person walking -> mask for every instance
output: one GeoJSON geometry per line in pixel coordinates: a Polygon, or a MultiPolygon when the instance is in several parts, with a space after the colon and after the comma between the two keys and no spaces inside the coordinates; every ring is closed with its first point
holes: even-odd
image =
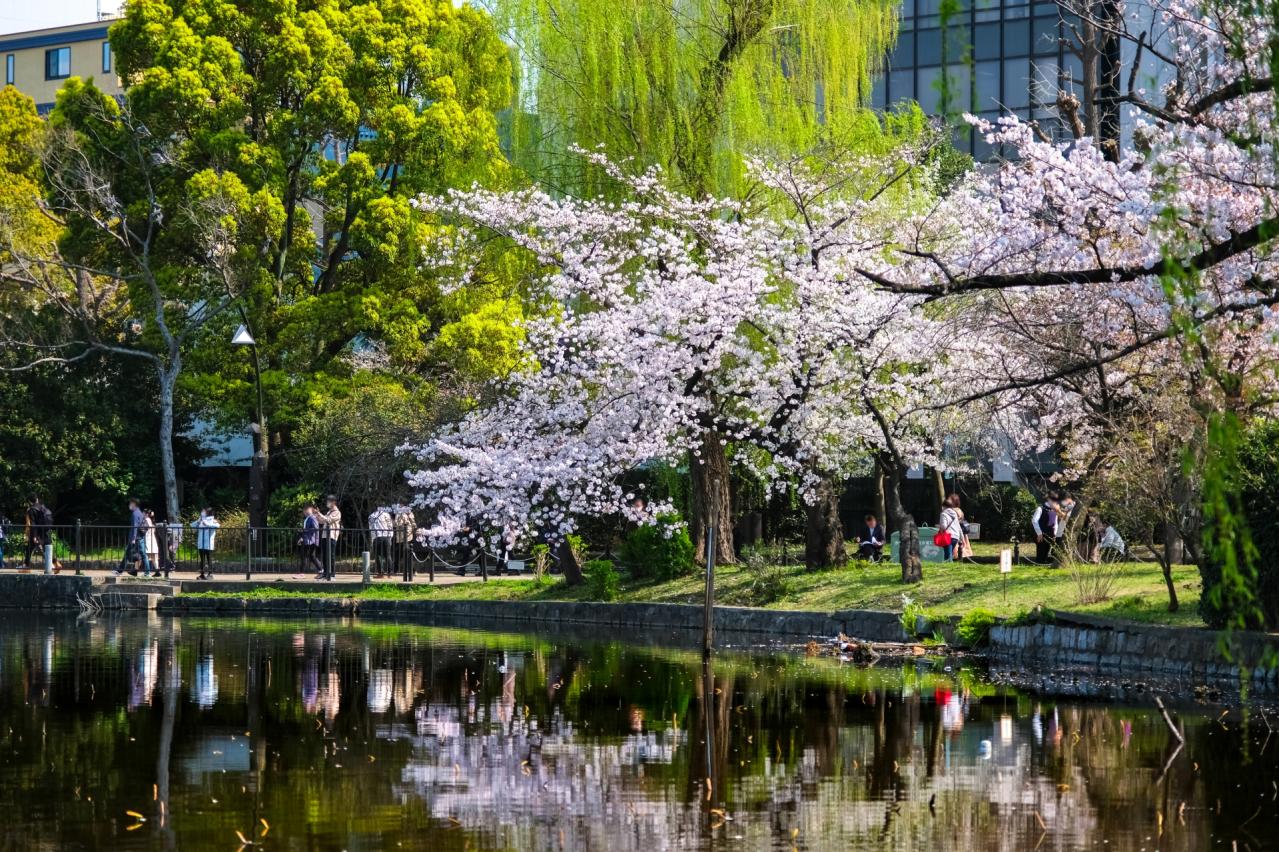
{"type": "Polygon", "coordinates": [[[323,546],[324,572],[324,579],[331,581],[335,578],[335,569],[336,547],[342,528],[341,523],[342,517],[338,504],[338,498],[330,493],[325,500],[325,510],[320,513],[321,531],[321,538],[323,546]]]}
{"type": "Polygon", "coordinates": [[[882,559],[885,540],[884,528],[879,524],[876,516],[872,513],[865,514],[863,527],[855,539],[859,549],[859,558],[877,563],[882,559]]]}
{"type": "Polygon", "coordinates": [[[376,578],[381,579],[388,577],[391,570],[391,547],[394,528],[391,513],[387,507],[379,506],[369,515],[368,520],[374,560],[376,567],[376,578]]]}
{"type": "Polygon", "coordinates": [[[956,494],[952,493],[945,498],[938,525],[938,534],[945,542],[942,546],[945,561],[952,561],[957,553],[962,553],[962,547],[964,539],[962,516],[960,508],[960,497],[956,494]]]}
{"type": "Polygon", "coordinates": [[[199,518],[190,525],[197,530],[197,545],[199,573],[197,579],[202,580],[210,580],[213,576],[213,554],[215,547],[217,531],[220,527],[220,523],[217,519],[212,507],[206,507],[201,510],[199,518]]]}
{"type": "Polygon", "coordinates": [[[23,570],[29,570],[32,551],[39,553],[43,561],[44,546],[50,544],[53,521],[52,513],[42,501],[38,495],[32,494],[29,498],[25,518],[26,547],[23,565],[23,570]]]}
{"type": "Polygon", "coordinates": [[[143,577],[160,576],[160,553],[156,533],[156,526],[153,510],[145,510],[141,530],[141,540],[145,556],[143,577]]]}
{"type": "Polygon", "coordinates": [[[1031,518],[1031,523],[1036,539],[1036,562],[1040,564],[1047,564],[1050,560],[1052,548],[1057,539],[1059,531],[1060,493],[1054,490],[1049,492],[1045,500],[1036,508],[1031,518]]]}
{"type": "Polygon", "coordinates": [[[160,549],[160,566],[157,570],[157,575],[162,569],[165,579],[169,578],[172,572],[176,570],[176,561],[178,548],[182,539],[182,529],[180,525],[170,525],[166,519],[162,519],[157,524],[157,537],[160,549]]]}
{"type": "Polygon", "coordinates": [[[137,498],[130,498],[128,504],[130,515],[130,531],[124,555],[119,565],[114,572],[117,577],[127,571],[133,576],[137,576],[137,561],[146,559],[144,543],[141,538],[141,532],[145,518],[137,498]]]}
{"type": "Polygon", "coordinates": [[[4,561],[5,557],[7,540],[7,532],[10,522],[8,518],[0,513],[0,570],[4,569],[5,565],[4,561]]]}
{"type": "Polygon", "coordinates": [[[411,546],[416,527],[416,522],[411,508],[403,505],[398,505],[393,508],[393,570],[402,576],[403,582],[411,582],[413,578],[413,571],[411,546]]]}
{"type": "Polygon", "coordinates": [[[303,522],[300,540],[303,557],[303,571],[313,567],[316,572],[316,579],[324,579],[325,573],[324,565],[320,557],[321,537],[321,526],[317,508],[313,503],[307,503],[303,510],[303,522]]]}

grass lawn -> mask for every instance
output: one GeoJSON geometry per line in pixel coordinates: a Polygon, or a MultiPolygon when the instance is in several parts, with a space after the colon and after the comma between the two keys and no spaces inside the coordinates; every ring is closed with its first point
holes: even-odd
{"type": "MultiPolygon", "coordinates": [[[[985,608],[1001,616],[1011,616],[1040,606],[1152,623],[1191,626],[1201,625],[1197,611],[1200,581],[1196,567],[1182,565],[1173,573],[1181,608],[1176,614],[1167,612],[1167,595],[1159,568],[1153,563],[1121,563],[1108,567],[1116,574],[1108,600],[1089,604],[1079,604],[1075,583],[1069,570],[1017,565],[1008,580],[1006,600],[998,565],[924,564],[924,582],[909,587],[900,583],[900,568],[895,564],[852,563],[846,567],[819,572],[807,572],[798,564],[759,571],[735,566],[718,566],[716,574],[716,599],[719,604],[763,606],[770,608],[827,610],[848,608],[902,611],[904,595],[933,614],[961,616],[975,608],[985,608]]],[[[590,600],[585,587],[570,588],[558,577],[548,577],[542,583],[521,579],[434,586],[385,584],[370,586],[356,596],[370,599],[415,598],[514,600],[590,600]]],[[[704,581],[700,573],[660,583],[622,580],[619,601],[700,603],[704,581]]],[[[278,588],[260,588],[244,596],[317,596],[313,593],[278,588]]]]}

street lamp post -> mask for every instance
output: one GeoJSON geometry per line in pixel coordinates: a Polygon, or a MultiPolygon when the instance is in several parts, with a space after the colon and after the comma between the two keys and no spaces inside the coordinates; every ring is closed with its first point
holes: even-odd
{"type": "Polygon", "coordinates": [[[249,347],[252,359],[256,392],[256,418],[250,429],[255,435],[254,449],[251,464],[249,486],[249,519],[251,528],[260,529],[266,527],[266,496],[268,461],[268,439],[264,412],[260,362],[255,340],[249,330],[246,323],[241,323],[231,341],[232,345],[249,347]]]}

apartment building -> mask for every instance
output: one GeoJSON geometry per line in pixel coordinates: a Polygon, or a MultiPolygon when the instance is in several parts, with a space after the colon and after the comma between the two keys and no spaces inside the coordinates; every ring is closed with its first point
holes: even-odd
{"type": "Polygon", "coordinates": [[[115,96],[122,96],[123,88],[114,68],[115,62],[106,36],[111,20],[99,20],[86,23],[30,31],[0,36],[0,60],[3,64],[3,77],[0,83],[13,86],[34,100],[41,115],[47,114],[53,107],[58,90],[69,77],[91,78],[102,91],[115,96]]]}

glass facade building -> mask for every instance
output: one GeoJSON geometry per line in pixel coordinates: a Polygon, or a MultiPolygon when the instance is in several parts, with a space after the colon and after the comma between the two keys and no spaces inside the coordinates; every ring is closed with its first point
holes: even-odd
{"type": "MultiPolygon", "coordinates": [[[[941,0],[902,0],[899,38],[872,93],[872,105],[882,109],[903,100],[917,100],[926,113],[958,116],[966,111],[991,120],[1011,112],[1025,119],[1037,119],[1045,131],[1059,137],[1066,133],[1055,108],[1060,90],[1082,97],[1083,63],[1079,41],[1080,21],[1054,2],[1028,2],[1024,0],[959,0],[959,8],[942,19],[941,0]],[[943,74],[946,80],[947,102],[942,102],[943,74]]],[[[999,154],[971,129],[962,125],[956,131],[955,145],[983,161],[999,154]]]]}

